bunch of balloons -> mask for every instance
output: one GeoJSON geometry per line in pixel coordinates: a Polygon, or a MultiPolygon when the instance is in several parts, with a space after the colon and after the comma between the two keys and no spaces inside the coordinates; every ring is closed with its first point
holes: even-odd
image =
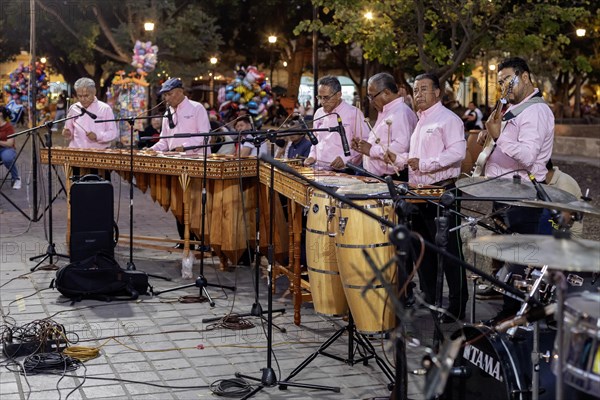
{"type": "Polygon", "coordinates": [[[155,69],[157,61],[158,47],[154,45],[149,41],[144,43],[138,40],[137,40],[134,46],[133,51],[132,63],[131,64],[136,70],[140,74],[143,72],[147,73],[151,72],[155,69]]]}
{"type": "MultiPolygon", "coordinates": [[[[21,62],[18,67],[9,75],[9,83],[5,84],[3,88],[11,100],[18,104],[27,104],[29,100],[29,94],[28,96],[30,74],[31,72],[30,65],[25,65],[21,62]]],[[[35,63],[36,73],[37,101],[36,105],[38,109],[43,108],[46,104],[49,91],[49,85],[46,73],[45,72],[45,64],[38,62],[35,63]]]]}
{"type": "Polygon", "coordinates": [[[238,67],[235,72],[236,76],[232,82],[226,86],[224,92],[220,93],[219,100],[221,104],[219,111],[224,120],[228,119],[240,109],[247,109],[256,122],[266,118],[268,107],[273,104],[270,84],[266,82],[264,73],[259,71],[255,66],[249,66],[247,67],[238,67]]]}

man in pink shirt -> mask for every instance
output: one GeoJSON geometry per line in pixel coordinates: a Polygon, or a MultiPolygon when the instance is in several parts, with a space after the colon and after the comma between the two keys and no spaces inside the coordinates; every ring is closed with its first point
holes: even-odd
{"type": "MultiPolygon", "coordinates": [[[[318,94],[317,98],[321,103],[322,107],[315,112],[313,122],[313,129],[328,128],[337,128],[340,122],[344,128],[348,146],[356,138],[368,139],[369,128],[364,121],[364,114],[358,109],[342,100],[341,84],[335,76],[325,76],[318,81],[318,94]]],[[[347,162],[355,163],[360,162],[361,155],[352,149],[349,157],[344,155],[341,137],[341,133],[337,131],[319,131],[315,133],[320,143],[312,146],[310,153],[304,164],[308,166],[312,165],[320,169],[328,169],[343,170],[347,162]]]]}
{"type": "MultiPolygon", "coordinates": [[[[205,150],[207,155],[211,153],[210,147],[205,148],[201,147],[194,149],[185,150],[184,147],[201,146],[209,142],[204,136],[173,138],[161,138],[164,136],[173,136],[179,134],[208,133],[211,131],[208,113],[202,104],[188,99],[184,92],[182,81],[178,78],[171,78],[163,83],[159,93],[167,104],[167,110],[163,119],[161,132],[160,135],[161,139],[150,148],[162,152],[169,151],[198,153],[203,154],[205,150]]],[[[180,221],[176,221],[179,235],[182,240],[184,239],[185,229],[184,224],[180,221]]],[[[179,243],[174,247],[180,250],[184,248],[184,243],[179,243]]],[[[195,234],[191,233],[190,240],[196,240],[195,234]]],[[[192,250],[196,247],[190,244],[190,249],[192,250]]]]}
{"type": "Polygon", "coordinates": [[[400,96],[398,87],[392,75],[388,73],[378,73],[369,79],[367,89],[367,96],[372,106],[377,110],[378,114],[375,124],[369,134],[368,140],[354,138],[352,142],[352,148],[363,155],[363,168],[372,173],[384,177],[390,175],[394,180],[408,181],[408,172],[406,168],[406,162],[408,158],[411,135],[417,122],[416,114],[406,105],[404,99],[400,96]],[[387,151],[394,158],[385,162],[384,157],[387,151]]]}
{"type": "MultiPolygon", "coordinates": [[[[428,73],[416,76],[414,86],[414,99],[419,119],[410,140],[410,148],[407,163],[409,167],[409,183],[414,185],[421,184],[442,186],[448,189],[454,188],[454,181],[459,176],[461,163],[466,154],[466,145],[463,122],[457,115],[442,105],[439,79],[435,75],[428,73]]],[[[448,286],[449,296],[449,304],[447,314],[443,315],[441,321],[445,323],[464,318],[468,293],[465,269],[459,265],[445,258],[444,263],[444,272],[448,286]]],[[[436,204],[422,203],[418,205],[418,212],[412,217],[412,229],[422,235],[427,240],[435,244],[436,231],[435,218],[439,212],[436,204]]],[[[433,304],[436,300],[437,257],[434,252],[426,251],[419,270],[419,280],[427,302],[433,304]]],[[[447,251],[462,259],[462,247],[458,230],[448,234],[447,251]]],[[[449,213],[449,228],[458,226],[458,218],[455,214],[449,213]]],[[[450,208],[458,210],[460,204],[453,204],[450,208]]],[[[398,166],[402,158],[396,155],[395,159],[398,166]]],[[[385,158],[393,158],[393,154],[385,158]]]]}
{"type": "MultiPolygon", "coordinates": [[[[550,108],[541,98],[541,93],[534,85],[529,68],[525,60],[516,56],[505,60],[498,65],[498,86],[508,88],[508,101],[510,105],[504,112],[500,109],[490,115],[486,124],[486,130],[481,132],[478,138],[480,144],[484,143],[487,135],[491,135],[495,142],[495,147],[485,166],[485,177],[495,177],[508,173],[505,178],[512,179],[512,172],[518,173],[524,180],[529,180],[527,172],[531,172],[539,182],[545,182],[547,171],[546,165],[552,153],[554,134],[554,117],[550,108]]],[[[543,209],[524,207],[511,207],[502,214],[503,225],[510,230],[506,233],[538,234],[540,221],[543,209]]],[[[520,303],[505,296],[502,310],[487,323],[495,324],[515,314],[520,307],[520,303]]],[[[506,264],[507,275],[523,273],[525,266],[513,264],[506,264]]],[[[493,210],[505,207],[501,204],[494,203],[493,210]]]]}
{"type": "Polygon", "coordinates": [[[114,121],[98,123],[95,123],[95,119],[101,120],[114,119],[114,115],[110,106],[96,98],[96,87],[94,81],[89,78],[80,78],[75,82],[74,87],[78,101],[70,107],[66,117],[72,117],[77,115],[78,117],[66,121],[62,133],[63,137],[70,142],[68,147],[73,148],[84,148],[105,149],[110,146],[111,141],[117,139],[118,135],[117,125],[114,121]]]}
{"type": "MultiPolygon", "coordinates": [[[[172,78],[164,82],[159,92],[162,96],[168,107],[163,119],[160,140],[150,148],[160,152],[171,151],[183,152],[185,147],[200,146],[208,143],[203,136],[174,138],[162,138],[164,136],[172,136],[180,134],[209,133],[211,129],[207,111],[202,104],[188,99],[184,92],[182,81],[178,78],[172,78]]],[[[200,148],[187,150],[189,152],[200,153],[204,153],[204,148],[200,148]]],[[[210,146],[206,150],[207,154],[211,153],[210,146]]]]}

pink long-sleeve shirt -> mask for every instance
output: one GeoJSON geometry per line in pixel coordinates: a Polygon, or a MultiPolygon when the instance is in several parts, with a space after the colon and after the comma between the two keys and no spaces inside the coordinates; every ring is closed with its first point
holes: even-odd
{"type": "MultiPolygon", "coordinates": [[[[531,172],[538,181],[544,181],[547,173],[546,164],[552,154],[554,135],[554,115],[546,103],[536,103],[529,106],[514,118],[502,123],[504,126],[499,137],[496,142],[496,147],[490,156],[485,167],[485,177],[495,177],[516,170],[521,169],[531,172]]],[[[523,103],[535,95],[539,90],[537,89],[519,104],[523,103]]],[[[527,180],[527,171],[518,171],[520,176],[527,180]]],[[[509,106],[507,113],[519,105],[509,106]]]]}
{"type": "Polygon", "coordinates": [[[409,182],[413,184],[432,184],[449,179],[458,177],[460,173],[461,163],[466,154],[466,142],[464,136],[464,124],[460,117],[442,105],[439,101],[428,109],[417,113],[419,118],[410,142],[409,158],[419,158],[419,171],[414,171],[409,167],[409,182]]]}
{"type": "MultiPolygon", "coordinates": [[[[349,146],[351,145],[352,138],[361,138],[367,140],[369,129],[365,122],[363,113],[357,108],[343,101],[328,116],[321,106],[315,113],[313,120],[313,129],[336,127],[338,126],[337,116],[336,113],[340,115],[346,134],[349,146]]],[[[313,145],[309,154],[309,158],[313,157],[316,161],[315,165],[317,168],[328,169],[329,164],[339,156],[340,156],[345,163],[349,162],[356,163],[360,160],[361,154],[351,149],[351,156],[344,156],[340,134],[336,131],[319,131],[315,133],[319,142],[317,145],[313,145]]]]}
{"type": "Polygon", "coordinates": [[[401,171],[405,167],[409,152],[411,134],[414,130],[417,120],[416,114],[407,106],[403,98],[400,97],[385,105],[379,114],[373,129],[369,134],[368,141],[371,145],[369,156],[363,155],[363,168],[376,175],[388,175],[396,173],[394,168],[383,161],[384,155],[387,149],[396,154],[395,164],[401,171]]]}
{"type": "MultiPolygon", "coordinates": [[[[169,128],[169,122],[167,117],[163,118],[162,127],[160,136],[173,136],[179,134],[210,133],[210,124],[208,114],[203,105],[197,102],[192,101],[185,97],[183,101],[177,105],[176,109],[170,107],[173,121],[175,125],[174,129],[169,128]]],[[[205,136],[197,136],[195,137],[167,138],[162,138],[154,145],[150,148],[157,151],[171,151],[180,146],[187,147],[204,145],[205,136]]],[[[189,153],[204,153],[204,148],[201,148],[185,151],[189,153]]],[[[206,148],[207,154],[211,153],[210,147],[206,148]]]]}
{"type": "MultiPolygon", "coordinates": [[[[118,135],[117,125],[114,121],[97,123],[87,114],[81,115],[81,103],[77,102],[70,107],[66,117],[79,116],[75,118],[65,121],[65,128],[69,129],[73,135],[68,147],[73,148],[87,148],[104,149],[109,147],[111,141],[117,139],[118,135]],[[87,132],[95,132],[97,140],[93,141],[87,137],[87,132]]],[[[97,120],[115,119],[114,113],[109,105],[94,98],[94,100],[86,110],[97,116],[97,120]]]]}

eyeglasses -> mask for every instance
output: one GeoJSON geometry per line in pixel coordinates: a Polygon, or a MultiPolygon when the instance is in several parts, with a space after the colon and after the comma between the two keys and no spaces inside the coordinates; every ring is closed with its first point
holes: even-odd
{"type": "Polygon", "coordinates": [[[372,95],[367,94],[367,97],[369,101],[372,101],[378,96],[386,90],[384,89],[382,89],[382,90],[377,93],[378,94],[372,95]]]}
{"type": "Polygon", "coordinates": [[[336,95],[336,94],[340,92],[338,90],[330,95],[326,96],[321,96],[317,95],[316,98],[320,101],[328,101],[336,95]]]}

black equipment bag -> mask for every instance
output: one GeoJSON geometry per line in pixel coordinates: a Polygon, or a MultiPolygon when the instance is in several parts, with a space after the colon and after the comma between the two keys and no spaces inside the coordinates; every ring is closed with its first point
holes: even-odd
{"type": "Polygon", "coordinates": [[[140,294],[148,294],[149,286],[147,273],[139,271],[131,271],[123,269],[113,257],[104,253],[100,252],[95,255],[81,261],[71,263],[58,270],[55,278],[51,283],[50,287],[55,288],[63,295],[71,299],[75,302],[84,299],[92,299],[110,301],[114,299],[125,300],[136,300],[140,294]]]}

